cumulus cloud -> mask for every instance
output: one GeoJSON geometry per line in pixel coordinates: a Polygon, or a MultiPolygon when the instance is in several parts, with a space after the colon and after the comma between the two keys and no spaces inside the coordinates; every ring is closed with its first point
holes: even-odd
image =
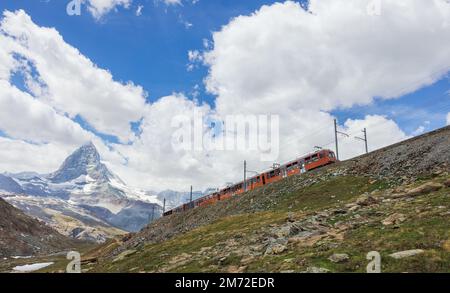
{"type": "Polygon", "coordinates": [[[449,37],[450,27],[448,20],[450,16],[450,6],[443,1],[411,0],[407,1],[387,0],[382,2],[382,15],[370,16],[366,13],[369,1],[351,0],[311,0],[308,12],[298,3],[290,1],[263,7],[251,15],[237,17],[219,31],[213,34],[214,48],[205,54],[204,59],[210,70],[206,85],[210,92],[218,95],[217,103],[218,111],[235,113],[238,102],[240,111],[260,112],[268,108],[278,108],[303,109],[332,110],[338,107],[349,107],[355,104],[366,104],[372,101],[373,97],[394,98],[432,83],[448,71],[450,67],[449,37]]]}
{"type": "Polygon", "coordinates": [[[98,67],[75,48],[66,43],[60,34],[54,29],[37,26],[22,9],[14,13],[6,11],[0,25],[2,42],[7,46],[0,48],[0,58],[8,60],[0,66],[0,74],[7,75],[13,70],[22,71],[27,77],[27,85],[32,94],[42,102],[52,107],[59,113],[65,114],[71,118],[80,116],[99,132],[116,136],[123,142],[127,142],[134,136],[129,122],[137,121],[142,117],[146,94],[142,87],[135,85],[131,82],[123,83],[115,81],[110,72],[98,67]],[[25,61],[28,66],[19,66],[25,61]]]}
{"type": "Polygon", "coordinates": [[[89,140],[94,142],[105,160],[112,164],[119,165],[124,163],[123,156],[106,146],[104,141],[91,132],[84,130],[73,118],[82,117],[98,131],[117,136],[124,141],[130,141],[134,136],[129,122],[141,119],[145,106],[145,94],[142,88],[131,84],[122,84],[113,80],[109,72],[99,68],[77,50],[66,43],[56,30],[35,25],[24,11],[5,12],[0,24],[0,132],[7,137],[0,137],[0,171],[18,172],[31,170],[44,173],[53,171],[74,149],[89,140]],[[19,88],[12,84],[10,80],[14,74],[23,78],[23,88],[19,88]]]}
{"type": "Polygon", "coordinates": [[[349,134],[349,137],[340,137],[339,142],[341,159],[348,159],[356,155],[365,153],[365,146],[364,141],[359,140],[355,140],[355,136],[357,137],[364,138],[362,131],[365,127],[367,130],[369,152],[398,142],[410,138],[410,137],[405,134],[394,121],[379,115],[369,115],[362,119],[348,119],[340,129],[340,131],[349,134]]]}
{"type": "Polygon", "coordinates": [[[9,136],[16,138],[30,141],[36,143],[56,142],[77,145],[81,144],[91,139],[91,135],[67,117],[58,114],[53,108],[12,86],[4,80],[0,80],[0,105],[2,105],[2,109],[0,117],[0,129],[9,136]]]}
{"type": "Polygon", "coordinates": [[[32,144],[19,140],[2,137],[0,137],[0,165],[1,171],[13,172],[34,171],[40,173],[46,173],[55,170],[61,164],[68,152],[66,145],[57,143],[43,144],[32,144]]]}
{"type": "Polygon", "coordinates": [[[136,10],[135,14],[137,15],[135,16],[140,16],[142,15],[142,11],[144,7],[143,5],[139,5],[136,10]]]}
{"type": "Polygon", "coordinates": [[[163,2],[167,5],[181,5],[182,3],[182,1],[180,0],[163,0],[163,2]]]}

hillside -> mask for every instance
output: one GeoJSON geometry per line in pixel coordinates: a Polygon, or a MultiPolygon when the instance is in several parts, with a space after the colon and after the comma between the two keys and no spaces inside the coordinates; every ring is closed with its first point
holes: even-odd
{"type": "Polygon", "coordinates": [[[79,243],[71,239],[60,234],[43,223],[28,216],[16,208],[12,206],[0,198],[0,260],[7,257],[18,256],[26,257],[54,253],[73,247],[79,243]]]}
{"type": "Polygon", "coordinates": [[[382,256],[382,270],[386,272],[450,272],[450,167],[450,126],[430,133],[305,175],[292,177],[282,181],[214,205],[167,217],[154,222],[138,233],[129,235],[120,241],[110,242],[84,255],[90,265],[83,269],[93,272],[331,272],[364,272],[367,264],[366,256],[369,251],[379,251],[382,256]]]}
{"type": "Polygon", "coordinates": [[[33,172],[24,172],[16,174],[6,173],[0,175],[0,191],[6,201],[33,217],[40,219],[64,235],[83,240],[103,242],[107,239],[130,232],[138,231],[148,223],[150,219],[159,215],[161,210],[157,197],[140,190],[128,186],[104,164],[94,144],[90,142],[77,149],[65,159],[58,170],[49,174],[40,174],[33,172]]]}

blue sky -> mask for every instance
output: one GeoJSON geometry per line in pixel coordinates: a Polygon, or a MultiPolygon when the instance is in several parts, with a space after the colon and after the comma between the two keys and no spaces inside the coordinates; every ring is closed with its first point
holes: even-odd
{"type": "MultiPolygon", "coordinates": [[[[113,117],[101,117],[103,104],[80,100],[80,109],[73,109],[70,99],[77,99],[73,91],[66,101],[55,96],[65,92],[57,88],[51,89],[56,101],[50,101],[39,98],[47,108],[70,120],[87,132],[73,131],[73,124],[61,131],[62,127],[53,129],[47,118],[40,121],[54,134],[42,133],[44,143],[35,140],[41,136],[36,122],[36,134],[31,134],[20,127],[0,127],[0,137],[11,138],[11,149],[24,141],[29,144],[30,163],[10,170],[19,164],[11,160],[0,166],[0,171],[52,170],[76,146],[92,134],[105,159],[115,166],[122,177],[137,178],[134,183],[140,183],[153,169],[142,170],[141,159],[149,166],[164,164],[170,158],[186,160],[172,153],[155,158],[159,150],[152,145],[163,146],[170,137],[164,136],[170,121],[162,122],[165,116],[172,114],[170,107],[180,106],[181,113],[186,105],[184,98],[208,104],[212,109],[219,100],[221,113],[226,114],[235,104],[258,113],[269,111],[286,115],[286,124],[298,123],[289,134],[284,133],[281,142],[288,145],[298,137],[308,137],[324,123],[331,126],[334,116],[338,119],[343,131],[358,132],[361,127],[368,126],[372,141],[386,139],[372,147],[377,148],[411,136],[445,126],[450,107],[450,83],[448,75],[442,74],[442,68],[450,69],[447,39],[437,33],[449,36],[444,27],[432,21],[439,18],[437,11],[433,18],[423,13],[415,22],[404,26],[396,21],[395,16],[409,13],[396,8],[395,1],[387,1],[394,13],[381,15],[384,22],[399,26],[388,30],[380,22],[364,19],[365,24],[348,26],[346,17],[353,17],[349,7],[339,7],[329,0],[316,0],[319,29],[315,28],[310,18],[291,2],[254,0],[237,1],[221,0],[182,0],[182,5],[166,5],[163,0],[129,0],[129,8],[119,6],[97,19],[87,10],[87,4],[82,5],[81,16],[68,16],[65,9],[70,0],[0,1],[0,11],[23,9],[38,28],[48,27],[55,28],[68,44],[90,60],[99,68],[108,70],[114,80],[124,85],[130,81],[147,92],[148,109],[141,112],[143,106],[138,100],[143,97],[129,89],[120,88],[125,97],[112,97],[119,106],[110,113],[128,111],[119,104],[130,97],[137,113],[127,112],[116,125],[113,117]],[[216,60],[205,65],[197,62],[193,70],[188,70],[188,51],[212,52],[216,60]],[[379,92],[387,95],[419,83],[417,88],[395,98],[373,96],[373,103],[367,95],[379,92]],[[55,159],[44,166],[41,160],[32,161],[34,152],[48,153],[50,149],[55,150],[55,159]],[[145,133],[140,140],[128,143],[121,141],[127,134],[121,122],[131,125],[131,130],[137,134],[145,133]],[[379,42],[372,42],[369,36],[357,43],[363,30],[374,30],[381,38],[379,42]],[[222,87],[214,94],[206,91],[205,80],[208,76],[222,87]],[[327,4],[342,18],[334,17],[327,28],[328,19],[322,19],[327,4]],[[139,121],[150,121],[159,117],[155,130],[148,125],[141,125],[139,121]],[[309,118],[308,123],[298,122],[296,114],[320,119],[309,118]],[[246,40],[256,37],[259,47],[255,50],[246,40]],[[213,43],[212,36],[219,31],[220,49],[213,43]],[[313,34],[327,33],[324,43],[313,43],[321,39],[313,34]],[[160,99],[175,93],[184,94],[182,98],[160,99]],[[317,101],[318,107],[303,111],[311,101],[317,101]],[[305,67],[303,72],[296,67],[288,68],[291,62],[305,67]],[[123,161],[127,162],[132,171],[121,170],[123,161]],[[279,101],[268,98],[272,93],[282,96],[279,101]],[[236,98],[220,90],[224,88],[236,94],[236,98]],[[342,35],[332,31],[334,27],[341,27],[342,35]],[[227,55],[230,50],[236,50],[238,56],[227,55]],[[322,66],[330,61],[334,63],[328,69],[322,66]],[[232,20],[241,15],[246,17],[240,21],[232,20]],[[390,127],[385,136],[384,122],[390,127]],[[64,139],[66,133],[70,133],[74,138],[64,139]],[[288,31],[293,27],[298,28],[298,33],[288,31]],[[434,78],[435,70],[439,70],[439,78],[434,78]],[[99,107],[93,113],[88,107],[99,107]],[[379,123],[381,129],[375,129],[374,123],[379,123]],[[241,56],[246,56],[243,63],[238,60],[241,56]],[[224,32],[224,26],[234,29],[224,32]],[[298,75],[291,79],[290,71],[298,75]],[[141,15],[135,13],[142,6],[141,15]],[[205,49],[205,39],[210,47],[205,49]],[[342,62],[336,54],[342,54],[342,62]]],[[[202,165],[211,155],[207,153],[200,156],[192,155],[197,167],[187,166],[183,173],[175,174],[188,182],[195,176],[200,183],[212,180],[208,175],[239,167],[242,156],[212,156],[215,161],[207,166],[202,165]]],[[[279,160],[284,160],[309,150],[315,145],[326,144],[333,136],[325,133],[298,146],[279,160]]],[[[30,93],[30,89],[24,85],[24,73],[20,71],[10,76],[9,82],[23,92],[30,93]]],[[[359,154],[362,148],[348,144],[348,157],[359,154]]],[[[39,48],[30,48],[28,59],[36,61],[36,52],[42,53],[39,48]]],[[[87,82],[84,93],[99,93],[87,82]]],[[[10,153],[0,152],[0,158],[5,162],[10,153]]],[[[254,161],[256,168],[263,168],[268,164],[254,161]]],[[[101,90],[114,86],[112,82],[100,86],[101,90]]],[[[154,174],[159,183],[168,179],[154,174]]],[[[52,58],[50,54],[42,54],[41,58],[52,58]]],[[[41,75],[49,68],[40,67],[41,75]]],[[[421,9],[423,4],[419,1],[416,8],[421,9]]],[[[58,76],[46,76],[50,81],[58,76]]],[[[29,121],[34,124],[32,114],[29,121]]],[[[167,172],[175,172],[168,167],[167,172]]]]}

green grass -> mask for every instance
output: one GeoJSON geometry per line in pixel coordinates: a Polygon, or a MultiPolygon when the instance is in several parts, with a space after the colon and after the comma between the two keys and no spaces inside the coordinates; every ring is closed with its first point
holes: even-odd
{"type": "MultiPolygon", "coordinates": [[[[324,242],[320,241],[311,247],[290,246],[287,251],[279,255],[256,256],[247,266],[246,272],[275,272],[289,270],[302,271],[311,266],[326,268],[333,272],[364,272],[369,261],[365,259],[369,251],[379,251],[382,256],[382,271],[387,272],[450,272],[450,251],[443,249],[443,243],[450,240],[448,216],[440,216],[439,206],[450,206],[449,188],[438,192],[386,206],[381,210],[371,210],[366,216],[372,218],[372,222],[349,231],[342,242],[335,240],[324,242]],[[380,223],[386,215],[394,212],[407,214],[407,220],[396,229],[384,226],[380,223]],[[424,249],[426,253],[405,259],[395,260],[388,256],[390,253],[411,249],[424,249]],[[327,259],[334,253],[347,253],[350,257],[350,261],[340,264],[332,263],[327,259]]],[[[238,235],[245,239],[257,231],[272,224],[283,224],[290,213],[294,213],[297,218],[301,218],[315,211],[342,206],[353,201],[363,193],[377,190],[381,192],[389,187],[384,181],[369,182],[369,178],[361,177],[344,176],[332,178],[295,192],[283,194],[277,202],[266,211],[256,213],[236,215],[220,219],[210,224],[188,232],[161,243],[140,246],[137,253],[121,261],[115,262],[108,260],[95,267],[94,271],[120,272],[135,271],[157,271],[165,266],[171,272],[216,272],[225,271],[230,266],[241,266],[241,261],[244,256],[232,253],[219,263],[216,255],[206,253],[203,257],[187,258],[185,262],[172,266],[168,265],[172,259],[185,253],[194,254],[206,247],[220,248],[223,243],[238,235]]],[[[352,215],[348,214],[333,218],[329,223],[348,220],[352,215]]],[[[416,185],[423,183],[421,179],[416,185]]]]}

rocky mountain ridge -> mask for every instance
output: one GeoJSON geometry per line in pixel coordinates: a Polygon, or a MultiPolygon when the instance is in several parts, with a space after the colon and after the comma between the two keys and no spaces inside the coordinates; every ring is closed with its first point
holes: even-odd
{"type": "Polygon", "coordinates": [[[123,234],[138,231],[152,220],[159,217],[162,209],[159,201],[156,196],[149,195],[144,191],[128,187],[120,178],[109,170],[101,161],[100,155],[94,145],[90,142],[77,149],[65,160],[57,171],[49,174],[38,174],[34,172],[25,172],[17,174],[3,173],[0,177],[0,190],[3,194],[4,199],[28,214],[44,221],[65,235],[81,239],[103,242],[108,238],[123,234]]]}
{"type": "Polygon", "coordinates": [[[37,255],[48,254],[58,252],[76,246],[76,241],[64,236],[48,226],[45,223],[32,218],[26,215],[21,211],[0,198],[0,259],[12,257],[29,257],[37,255]]]}

